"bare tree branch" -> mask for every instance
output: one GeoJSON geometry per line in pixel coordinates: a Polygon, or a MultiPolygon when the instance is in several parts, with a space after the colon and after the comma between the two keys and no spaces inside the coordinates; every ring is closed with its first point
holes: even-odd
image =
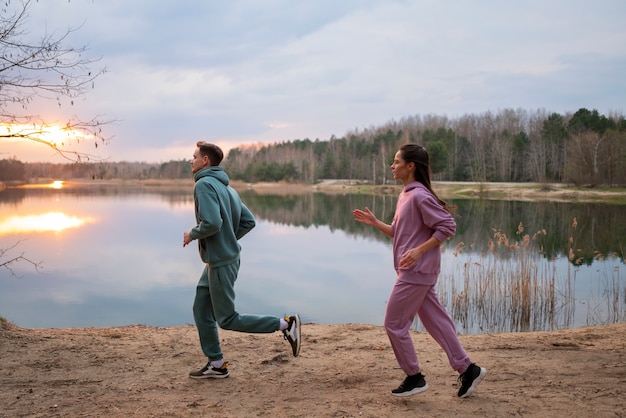
{"type": "Polygon", "coordinates": [[[23,122],[10,125],[0,125],[0,139],[25,139],[48,146],[65,159],[76,162],[95,161],[101,161],[104,160],[95,154],[79,152],[72,148],[73,145],[77,145],[83,142],[92,142],[95,150],[101,146],[105,146],[111,138],[103,135],[102,127],[105,125],[114,124],[115,120],[102,120],[97,117],[87,122],[83,122],[75,119],[68,120],[61,129],[57,124],[31,118],[25,118],[23,122]],[[48,139],[52,133],[62,136],[53,140],[48,139]]]}
{"type": "MultiPolygon", "coordinates": [[[[61,144],[45,138],[57,124],[35,115],[28,115],[29,109],[36,99],[54,100],[60,108],[66,100],[72,107],[75,99],[84,95],[94,87],[95,79],[106,72],[106,68],[92,69],[102,58],[91,59],[86,56],[87,47],[76,48],[66,45],[69,36],[80,28],[70,28],[60,35],[44,33],[38,41],[28,41],[30,35],[24,28],[29,17],[28,12],[32,4],[31,0],[18,1],[15,10],[10,10],[15,3],[6,3],[0,7],[0,125],[7,127],[18,125],[18,129],[1,133],[0,139],[18,138],[27,139],[48,146],[66,159],[78,161],[99,159],[94,155],[73,150],[68,141],[61,144]],[[21,114],[17,114],[12,111],[16,106],[21,108],[21,114]]],[[[69,120],[60,124],[69,134],[74,130],[81,135],[72,139],[79,141],[93,141],[95,149],[111,140],[102,134],[102,127],[113,122],[95,117],[87,122],[73,115],[69,120]]]]}
{"type": "Polygon", "coordinates": [[[19,240],[18,242],[8,248],[4,249],[0,248],[0,268],[4,268],[10,272],[11,276],[18,277],[15,273],[11,266],[12,265],[19,262],[25,262],[31,264],[36,271],[40,273],[43,268],[42,262],[36,262],[24,256],[24,252],[16,256],[8,256],[8,253],[18,247],[23,240],[19,240]],[[4,258],[9,257],[8,260],[4,258]]]}

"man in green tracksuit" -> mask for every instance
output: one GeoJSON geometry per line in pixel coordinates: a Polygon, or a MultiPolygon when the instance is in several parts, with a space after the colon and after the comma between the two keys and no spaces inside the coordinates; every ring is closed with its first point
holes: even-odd
{"type": "Polygon", "coordinates": [[[298,314],[282,318],[273,316],[243,315],[236,312],[234,304],[235,294],[234,287],[240,264],[241,245],[237,241],[255,227],[255,220],[251,212],[242,202],[238,194],[229,184],[229,177],[219,165],[223,158],[223,151],[216,145],[201,141],[196,144],[191,165],[195,182],[194,193],[196,226],[185,232],[183,246],[187,245],[194,240],[198,240],[200,256],[205,266],[197,286],[193,310],[194,318],[198,331],[202,350],[208,358],[207,364],[201,369],[190,373],[190,378],[224,378],[229,376],[228,366],[223,357],[218,334],[218,326],[224,329],[252,333],[269,333],[281,330],[286,340],[291,344],[293,355],[298,357],[301,342],[300,333],[301,324],[298,314]]]}

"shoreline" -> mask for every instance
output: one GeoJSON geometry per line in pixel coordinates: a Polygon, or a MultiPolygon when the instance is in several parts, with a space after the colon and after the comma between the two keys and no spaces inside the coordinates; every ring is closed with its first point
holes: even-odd
{"type": "MultiPolygon", "coordinates": [[[[574,186],[569,184],[549,183],[509,183],[487,182],[488,183],[435,181],[431,184],[436,193],[443,199],[475,199],[498,200],[570,202],[620,204],[626,205],[626,187],[610,187],[604,186],[592,187],[574,186]]],[[[314,184],[278,182],[265,182],[249,183],[232,179],[231,186],[240,192],[247,191],[268,195],[292,195],[313,193],[348,194],[397,195],[403,190],[401,184],[371,185],[364,181],[343,180],[324,180],[314,184]]],[[[74,179],[64,181],[67,187],[83,187],[93,185],[111,185],[139,186],[149,188],[166,188],[193,187],[193,179],[163,179],[129,180],[116,179],[106,180],[94,180],[74,179]]],[[[0,182],[0,193],[8,187],[32,187],[33,183],[0,182]]],[[[38,179],[38,184],[51,183],[55,179],[38,179]]]]}

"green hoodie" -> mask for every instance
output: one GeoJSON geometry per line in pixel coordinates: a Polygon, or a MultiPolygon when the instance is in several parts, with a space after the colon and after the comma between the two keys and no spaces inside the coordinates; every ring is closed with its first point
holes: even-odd
{"type": "Polygon", "coordinates": [[[237,241],[256,226],[255,219],[251,212],[242,202],[238,194],[229,184],[229,178],[221,166],[211,166],[198,171],[194,176],[195,184],[194,189],[195,211],[197,225],[190,230],[190,238],[198,240],[199,251],[202,261],[214,267],[229,264],[238,260],[241,248],[237,241]]]}

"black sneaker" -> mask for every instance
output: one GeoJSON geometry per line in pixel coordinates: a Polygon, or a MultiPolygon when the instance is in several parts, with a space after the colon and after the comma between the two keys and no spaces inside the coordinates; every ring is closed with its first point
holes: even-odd
{"type": "Polygon", "coordinates": [[[190,372],[189,375],[190,378],[198,379],[213,378],[226,378],[230,375],[227,367],[227,363],[224,363],[222,367],[218,368],[211,366],[210,360],[203,368],[197,371],[190,372]]]}
{"type": "Polygon", "coordinates": [[[392,395],[401,397],[413,395],[424,391],[428,389],[428,386],[425,381],[424,377],[420,372],[418,374],[406,377],[399,387],[391,391],[392,395]]]}
{"type": "Polygon", "coordinates": [[[458,379],[461,386],[458,392],[458,397],[463,398],[470,396],[474,391],[478,385],[483,379],[487,372],[487,370],[472,363],[464,373],[460,375],[458,379]]]}
{"type": "Polygon", "coordinates": [[[296,357],[299,355],[301,343],[301,324],[300,319],[298,313],[293,316],[285,317],[284,319],[288,324],[288,328],[283,331],[284,339],[290,343],[294,357],[296,357]]]}

